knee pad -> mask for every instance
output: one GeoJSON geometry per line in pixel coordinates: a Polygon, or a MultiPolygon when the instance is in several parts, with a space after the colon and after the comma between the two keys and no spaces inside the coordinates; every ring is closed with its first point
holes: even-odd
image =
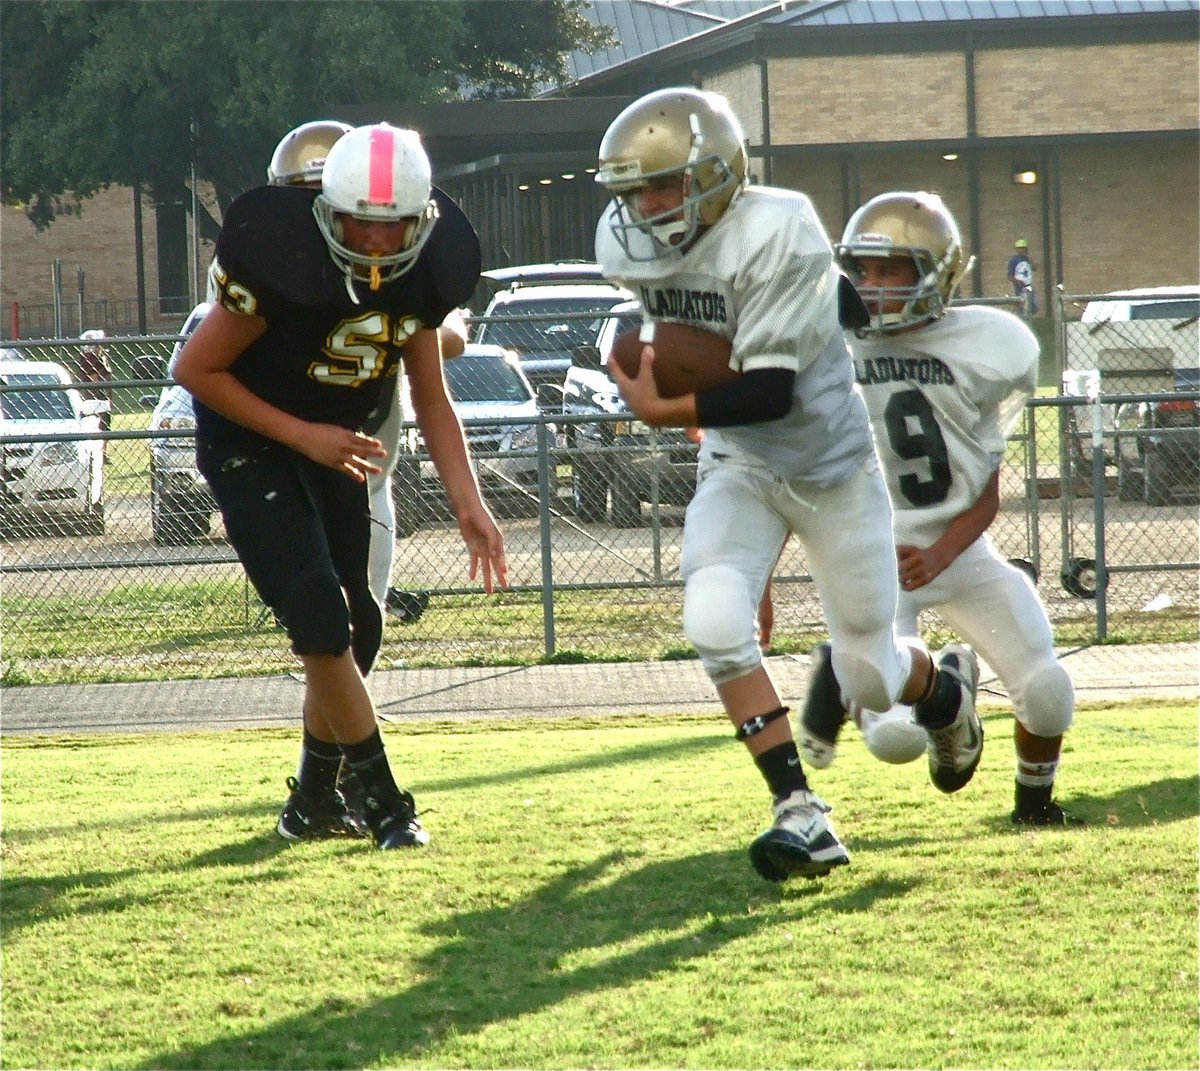
{"type": "Polygon", "coordinates": [[[928,737],[924,729],[911,720],[911,706],[899,705],[883,713],[866,710],[856,712],[856,718],[868,749],[877,759],[892,764],[903,764],[914,761],[926,752],[928,737]]]}
{"type": "Polygon", "coordinates": [[[833,668],[844,698],[870,711],[889,710],[900,694],[907,672],[901,665],[899,654],[889,639],[887,654],[881,652],[878,658],[868,658],[858,651],[835,645],[833,652],[833,668]],[[889,667],[890,673],[881,669],[881,665],[889,667]]]}
{"type": "Polygon", "coordinates": [[[1019,695],[1013,695],[1016,717],[1029,732],[1037,736],[1052,737],[1064,734],[1072,723],[1074,708],[1074,689],[1070,678],[1060,662],[1055,661],[1040,666],[1027,676],[1021,685],[1019,695]]]}
{"type": "Polygon", "coordinates": [[[718,683],[739,677],[755,669],[762,662],[755,629],[755,608],[744,576],[732,566],[714,565],[700,568],[687,579],[683,611],[683,626],[686,637],[696,649],[710,678],[718,683]]]}
{"type": "Polygon", "coordinates": [[[307,571],[288,586],[288,595],[282,604],[274,608],[285,625],[294,651],[297,655],[320,654],[339,655],[350,646],[350,634],[349,613],[344,595],[335,575],[321,571],[307,571]]]}

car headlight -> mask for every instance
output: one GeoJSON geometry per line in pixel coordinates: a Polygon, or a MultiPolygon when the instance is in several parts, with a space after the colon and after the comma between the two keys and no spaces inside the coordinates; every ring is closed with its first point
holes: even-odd
{"type": "Polygon", "coordinates": [[[510,431],[508,448],[515,450],[528,450],[536,447],[537,437],[537,430],[535,426],[513,426],[510,431]]]}
{"type": "Polygon", "coordinates": [[[78,444],[71,442],[49,443],[39,454],[39,464],[46,467],[73,464],[78,460],[79,454],[78,444]]]}
{"type": "Polygon", "coordinates": [[[615,437],[638,437],[649,438],[652,434],[653,430],[647,423],[637,420],[615,422],[613,426],[615,437]]]}

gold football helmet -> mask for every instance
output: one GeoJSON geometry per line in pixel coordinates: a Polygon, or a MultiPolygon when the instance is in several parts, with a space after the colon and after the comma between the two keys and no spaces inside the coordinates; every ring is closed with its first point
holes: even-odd
{"type": "Polygon", "coordinates": [[[320,182],[325,161],[333,144],[352,128],[347,124],[330,120],[322,120],[302,124],[285,135],[274,150],[267,172],[268,183],[272,185],[289,185],[316,184],[320,182]]]}
{"type": "Polygon", "coordinates": [[[854,281],[860,277],[856,262],[860,258],[908,257],[917,269],[917,283],[911,288],[859,290],[861,296],[877,300],[879,309],[868,326],[859,330],[864,334],[883,334],[940,318],[974,259],[965,260],[958,225],[941,198],[933,193],[901,191],[882,194],[871,199],[852,215],[835,250],[841,267],[854,281]],[[904,300],[900,312],[882,313],[883,304],[904,300]]]}
{"type": "Polygon", "coordinates": [[[723,95],[686,88],[673,88],[650,93],[625,108],[610,125],[600,144],[597,180],[614,196],[615,208],[610,229],[630,259],[641,261],[653,260],[687,247],[703,227],[716,223],[745,183],[747,162],[742,127],[723,95]],[[683,211],[668,211],[652,217],[642,217],[629,195],[655,179],[675,175],[683,176],[683,211]],[[649,236],[650,243],[637,239],[638,234],[649,236]]]}

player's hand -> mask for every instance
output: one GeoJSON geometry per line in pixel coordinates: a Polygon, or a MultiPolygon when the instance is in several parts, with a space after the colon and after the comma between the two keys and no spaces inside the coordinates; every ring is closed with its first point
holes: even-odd
{"type": "Polygon", "coordinates": [[[480,500],[479,506],[458,516],[459,529],[470,555],[469,578],[473,580],[482,572],[482,582],[485,593],[492,594],[497,586],[505,590],[509,587],[504,538],[489,510],[480,500]]]}
{"type": "Polygon", "coordinates": [[[666,401],[660,396],[653,372],[654,348],[650,343],[642,347],[639,369],[636,377],[630,378],[615,360],[608,361],[607,368],[629,410],[642,421],[652,426],[662,426],[668,422],[668,410],[666,401]]]}
{"type": "Polygon", "coordinates": [[[368,475],[382,473],[382,467],[373,460],[387,457],[387,452],[380,440],[336,425],[326,424],[310,424],[305,430],[304,438],[298,448],[305,456],[318,463],[342,472],[359,482],[365,482],[368,475]]]}
{"type": "Polygon", "coordinates": [[[921,548],[910,545],[897,545],[896,549],[900,587],[906,591],[915,591],[931,582],[946,569],[949,563],[933,548],[921,548]]]}

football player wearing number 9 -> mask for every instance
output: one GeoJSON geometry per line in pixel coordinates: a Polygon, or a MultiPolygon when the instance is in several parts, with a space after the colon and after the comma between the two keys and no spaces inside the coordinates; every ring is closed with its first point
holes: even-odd
{"type": "Polygon", "coordinates": [[[365,481],[386,453],[380,441],[360,431],[386,391],[394,392],[401,354],[419,424],[452,504],[469,553],[471,578],[481,571],[485,591],[508,584],[503,539],[481,497],[460,424],[445,390],[436,329],[447,313],[468,299],[480,268],[478,237],[456,206],[430,186],[430,164],[416,132],[379,124],[347,131],[328,151],[320,191],[297,186],[264,186],[243,194],[226,213],[213,265],[217,302],[185,345],[174,374],[195,398],[197,463],[222,511],[228,535],[256,591],[283,624],[305,671],[304,740],[299,774],[276,828],[289,841],[351,828],[335,781],[343,755],[364,788],[366,822],[378,848],[390,849],[427,843],[412,796],[395,784],[363,678],[378,650],[383,617],[367,580],[371,525],[365,481]]]}
{"type": "MultiPolygon", "coordinates": [[[[987,532],[999,508],[999,468],[1008,434],[1037,383],[1039,343],[1023,322],[1009,312],[982,306],[947,307],[966,266],[957,223],[940,198],[926,192],[883,193],[863,205],[848,221],[836,253],[872,316],[851,344],[857,381],[866,402],[893,505],[900,594],[895,625],[900,636],[917,636],[920,614],[932,608],[995,669],[1015,705],[1016,790],[1014,824],[1057,827],[1077,823],[1051,797],[1063,736],[1073,719],[1074,695],[1071,679],[1054,654],[1051,625],[1029,577],[999,556],[987,532]]],[[[854,711],[870,750],[885,761],[907,762],[925,752],[925,732],[899,708],[880,712],[854,711]]],[[[839,704],[808,708],[803,718],[806,748],[830,761],[844,712],[839,704]]]]}
{"type": "Polygon", "coordinates": [[[609,366],[630,410],[651,426],[703,427],[695,494],[686,513],[681,569],[685,583],[683,625],[742,740],[771,791],[774,822],[750,847],[751,862],[763,878],[818,877],[849,860],[827,816],[830,809],[809,787],[787,715],[757,645],[755,611],[785,539],[792,530],[804,545],[832,636],[833,664],[849,696],[864,705],[886,708],[899,699],[915,703],[918,718],[942,744],[933,777],[948,792],[964,786],[978,764],[983,739],[973,706],[974,668],[963,650],[936,666],[921,645],[898,645],[892,627],[897,595],[889,503],[840,323],[841,278],[827,236],[806,195],[746,183],[746,155],[741,127],[724,97],[683,87],[653,92],[628,106],[611,124],[600,145],[598,177],[614,198],[597,229],[596,252],[606,275],[638,293],[647,320],[683,322],[718,333],[732,342],[731,365],[742,374],[733,383],[669,399],[659,396],[652,372],[653,346],[646,346],[637,377],[609,366]]]}

